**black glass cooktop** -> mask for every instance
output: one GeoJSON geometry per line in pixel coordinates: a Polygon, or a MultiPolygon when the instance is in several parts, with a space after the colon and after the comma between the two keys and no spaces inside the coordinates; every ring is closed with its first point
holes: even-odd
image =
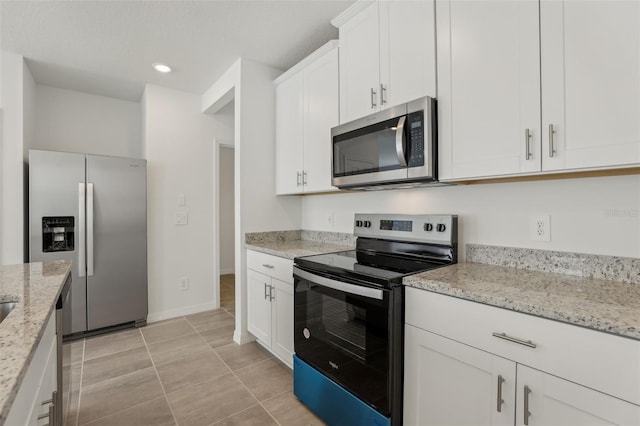
{"type": "Polygon", "coordinates": [[[364,281],[371,284],[379,284],[386,285],[395,283],[399,284],[404,276],[444,266],[444,263],[425,260],[420,260],[386,254],[374,253],[366,251],[351,250],[346,251],[295,258],[295,264],[313,272],[325,273],[341,278],[351,278],[364,281]]]}

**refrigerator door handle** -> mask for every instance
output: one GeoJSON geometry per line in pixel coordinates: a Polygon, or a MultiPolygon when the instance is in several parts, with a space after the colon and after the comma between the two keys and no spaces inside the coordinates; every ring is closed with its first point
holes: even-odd
{"type": "Polygon", "coordinates": [[[79,183],[78,186],[78,238],[76,244],[78,248],[78,277],[85,277],[85,240],[86,228],[85,205],[85,183],[79,183]]]}
{"type": "Polygon", "coordinates": [[[87,276],[94,276],[94,205],[94,183],[87,183],[87,276]]]}

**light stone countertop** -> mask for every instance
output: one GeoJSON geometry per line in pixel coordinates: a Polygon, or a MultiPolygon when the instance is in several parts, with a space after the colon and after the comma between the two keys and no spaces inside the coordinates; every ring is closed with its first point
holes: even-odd
{"type": "Polygon", "coordinates": [[[585,327],[634,339],[640,340],[640,285],[632,283],[530,270],[526,270],[509,267],[467,262],[444,267],[404,278],[403,283],[408,286],[418,288],[498,307],[585,327]]]}
{"type": "Polygon", "coordinates": [[[354,246],[343,245],[314,240],[305,240],[300,239],[296,240],[270,241],[256,242],[245,245],[247,249],[261,252],[289,259],[294,259],[295,257],[319,254],[349,250],[353,250],[354,246]]]}
{"type": "Polygon", "coordinates": [[[0,266],[0,302],[17,302],[15,307],[0,325],[0,425],[4,423],[37,346],[42,336],[43,329],[51,313],[55,311],[55,303],[70,272],[71,261],[52,261],[20,265],[0,266]]]}

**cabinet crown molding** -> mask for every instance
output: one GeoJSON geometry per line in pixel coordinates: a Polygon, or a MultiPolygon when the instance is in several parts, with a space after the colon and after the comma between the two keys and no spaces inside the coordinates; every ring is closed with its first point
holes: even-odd
{"type": "Polygon", "coordinates": [[[331,21],[331,23],[334,27],[339,28],[359,13],[375,3],[377,3],[377,0],[359,0],[331,21]]]}
{"type": "Polygon", "coordinates": [[[276,86],[280,84],[298,73],[312,63],[330,51],[338,47],[339,45],[339,41],[335,39],[329,41],[309,55],[289,69],[275,79],[274,78],[273,84],[276,86]]]}

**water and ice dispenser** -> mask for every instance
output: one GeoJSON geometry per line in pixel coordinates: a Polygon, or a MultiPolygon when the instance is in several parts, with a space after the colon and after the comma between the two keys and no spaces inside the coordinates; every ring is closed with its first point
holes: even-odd
{"type": "Polygon", "coordinates": [[[75,238],[74,231],[74,216],[68,216],[64,217],[42,217],[42,234],[43,252],[73,251],[75,238]]]}

